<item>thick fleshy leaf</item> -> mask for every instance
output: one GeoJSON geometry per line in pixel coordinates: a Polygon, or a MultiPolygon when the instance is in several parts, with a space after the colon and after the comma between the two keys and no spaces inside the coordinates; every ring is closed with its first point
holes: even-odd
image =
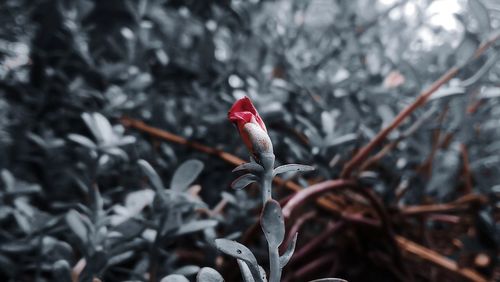
{"type": "Polygon", "coordinates": [[[169,275],[163,278],[162,278],[160,282],[189,282],[189,280],[185,277],[181,275],[177,274],[171,274],[173,275],[169,275]]]}
{"type": "Polygon", "coordinates": [[[157,191],[158,192],[164,190],[164,186],[162,180],[150,164],[146,161],[141,159],[141,160],[137,161],[142,170],[145,175],[146,175],[153,186],[157,191]]]}
{"type": "Polygon", "coordinates": [[[265,282],[267,282],[266,272],[263,267],[259,265],[258,268],[259,266],[260,280],[260,281],[265,282]]]}
{"type": "Polygon", "coordinates": [[[177,274],[185,276],[190,276],[195,274],[199,272],[200,271],[200,267],[195,265],[186,265],[173,271],[172,274],[177,274]]]}
{"type": "Polygon", "coordinates": [[[204,230],[205,229],[214,227],[218,224],[218,220],[199,220],[195,221],[192,221],[182,225],[178,230],[175,235],[181,235],[195,232],[204,230]]]}
{"type": "Polygon", "coordinates": [[[93,114],[87,113],[82,113],[82,115],[81,116],[87,126],[94,136],[95,138],[98,142],[102,142],[103,140],[99,131],[95,123],[93,116],[93,114]]]}
{"type": "Polygon", "coordinates": [[[239,266],[243,280],[245,282],[255,282],[255,281],[249,268],[246,262],[242,261],[244,260],[237,259],[237,262],[239,266]]]}
{"type": "Polygon", "coordinates": [[[87,243],[88,239],[88,229],[81,217],[81,215],[75,210],[71,210],[65,215],[65,220],[68,225],[73,233],[80,239],[81,243],[85,245],[87,243]]]}
{"type": "Polygon", "coordinates": [[[193,159],[194,160],[188,160],[183,163],[178,167],[173,176],[171,182],[170,187],[173,191],[177,191],[179,192],[183,191],[189,187],[198,176],[204,168],[204,164],[201,161],[193,159]]]}
{"type": "Polygon", "coordinates": [[[93,141],[86,137],[78,134],[68,134],[67,138],[72,141],[86,147],[91,149],[95,149],[97,146],[93,141]]]}
{"type": "Polygon", "coordinates": [[[256,174],[261,172],[265,169],[262,166],[254,162],[248,162],[250,163],[245,163],[238,166],[234,169],[233,170],[232,172],[247,171],[256,174]]]}
{"type": "Polygon", "coordinates": [[[209,267],[203,267],[199,272],[197,276],[197,282],[223,282],[224,280],[222,276],[214,269],[209,267]]]}
{"type": "Polygon", "coordinates": [[[285,229],[283,216],[280,205],[277,201],[271,199],[267,201],[263,209],[260,220],[261,226],[263,230],[265,236],[271,249],[277,248],[283,241],[285,233],[285,229]]]}
{"type": "Polygon", "coordinates": [[[235,241],[222,238],[220,239],[216,239],[215,241],[217,249],[222,252],[233,257],[237,258],[256,266],[258,265],[257,261],[255,257],[251,251],[245,246],[235,241]]]}
{"type": "Polygon", "coordinates": [[[282,173],[294,171],[295,172],[302,172],[311,171],[315,170],[315,168],[311,166],[306,165],[294,164],[286,164],[288,165],[283,165],[278,167],[274,169],[273,174],[274,176],[282,173]]]}
{"type": "Polygon", "coordinates": [[[298,236],[298,232],[297,234],[296,232],[292,240],[287,247],[286,251],[284,252],[282,256],[280,256],[280,267],[283,268],[289,261],[293,255],[295,248],[298,236]]]}
{"type": "Polygon", "coordinates": [[[119,264],[131,258],[135,255],[135,253],[132,249],[131,251],[127,251],[120,254],[115,255],[109,258],[107,264],[109,266],[111,266],[119,264]]]}
{"type": "Polygon", "coordinates": [[[120,148],[116,147],[109,147],[103,149],[103,152],[120,158],[125,161],[127,161],[129,160],[128,156],[126,152],[120,148]]]}
{"type": "Polygon", "coordinates": [[[358,134],[350,133],[349,134],[343,135],[338,137],[325,140],[324,145],[324,146],[328,147],[332,147],[337,146],[344,145],[348,143],[351,143],[357,140],[358,138],[358,134]]]}
{"type": "Polygon", "coordinates": [[[16,184],[16,180],[10,171],[5,169],[2,169],[1,174],[0,172],[1,176],[6,191],[10,191],[14,190],[15,184],[16,184]]]}
{"type": "Polygon", "coordinates": [[[116,138],[111,125],[107,118],[102,115],[102,114],[96,112],[92,114],[93,121],[93,128],[91,129],[95,134],[96,130],[99,134],[96,135],[96,139],[100,137],[100,141],[105,144],[109,144],[114,142],[116,138]]]}
{"type": "Polygon", "coordinates": [[[241,176],[236,179],[231,183],[231,187],[234,189],[239,190],[244,188],[252,183],[256,182],[258,181],[258,177],[256,175],[249,173],[241,176]]]}
{"type": "Polygon", "coordinates": [[[226,254],[235,258],[243,260],[248,266],[250,270],[255,281],[259,282],[263,281],[260,273],[259,266],[255,257],[251,251],[245,246],[235,241],[230,240],[226,239],[215,239],[216,248],[220,251],[226,254]]]}

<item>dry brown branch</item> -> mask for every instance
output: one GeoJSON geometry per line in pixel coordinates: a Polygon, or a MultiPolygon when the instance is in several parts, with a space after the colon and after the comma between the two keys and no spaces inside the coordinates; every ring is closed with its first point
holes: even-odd
{"type": "Polygon", "coordinates": [[[445,257],[434,251],[428,248],[422,246],[416,243],[396,234],[395,238],[400,248],[404,250],[403,254],[405,255],[410,254],[421,258],[453,273],[457,274],[463,278],[471,281],[478,282],[486,282],[487,280],[481,275],[475,271],[471,269],[467,268],[462,268],[454,261],[445,257]]]}
{"type": "Polygon", "coordinates": [[[472,204],[484,204],[487,200],[484,196],[478,195],[469,194],[460,198],[453,202],[440,204],[422,205],[402,207],[399,212],[404,215],[413,215],[433,213],[448,213],[464,211],[469,209],[472,204]]]}

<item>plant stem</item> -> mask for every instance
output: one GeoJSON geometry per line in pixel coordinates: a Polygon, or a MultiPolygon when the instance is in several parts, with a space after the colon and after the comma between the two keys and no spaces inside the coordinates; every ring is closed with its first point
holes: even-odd
{"type": "Polygon", "coordinates": [[[282,269],[281,269],[279,261],[279,256],[278,249],[277,247],[273,248],[272,247],[268,245],[269,256],[270,268],[270,275],[269,282],[280,282],[282,269]]]}
{"type": "MultiPolygon", "coordinates": [[[[275,158],[274,154],[263,154],[260,159],[260,164],[264,167],[264,171],[261,176],[261,186],[263,198],[263,207],[265,207],[266,202],[272,198],[272,184],[273,178],[274,162],[275,158]]],[[[270,270],[270,275],[269,282],[280,282],[281,278],[281,270],[279,259],[279,251],[277,246],[271,246],[268,241],[268,247],[270,270]]]]}
{"type": "Polygon", "coordinates": [[[272,180],[272,174],[269,175],[266,171],[266,173],[264,173],[261,182],[262,180],[262,188],[263,204],[264,204],[270,199],[272,199],[272,184],[271,186],[272,180]]]}
{"type": "Polygon", "coordinates": [[[275,158],[274,154],[263,154],[260,161],[261,165],[265,168],[261,176],[261,186],[263,198],[263,206],[265,206],[265,203],[270,199],[272,199],[272,186],[273,176],[274,162],[275,158]]]}

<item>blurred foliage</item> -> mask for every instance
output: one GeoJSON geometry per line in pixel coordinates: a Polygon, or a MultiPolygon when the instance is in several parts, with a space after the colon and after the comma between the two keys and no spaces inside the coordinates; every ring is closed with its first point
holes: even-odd
{"type": "MultiPolygon", "coordinates": [[[[168,274],[194,275],[201,266],[216,266],[215,237],[237,238],[257,220],[258,197],[250,192],[226,192],[233,177],[227,164],[179,145],[164,143],[120,125],[120,116],[132,117],[206,145],[244,156],[246,151],[225,116],[233,101],[246,95],[254,100],[269,128],[278,163],[311,163],[319,169],[300,178],[292,173],[286,176],[305,186],[316,180],[337,178],[344,163],[426,87],[452,66],[466,62],[480,43],[500,28],[500,5],[494,0],[444,1],[419,0],[383,1],[359,0],[200,1],[152,0],[5,0],[0,3],[0,162],[2,179],[0,189],[0,276],[2,281],[67,281],[80,267],[80,279],[87,281],[94,274],[107,281],[159,279],[168,274]],[[199,158],[206,166],[190,189],[167,190],[177,168],[185,159],[199,158]],[[228,202],[223,213],[213,213],[211,209],[223,198],[228,202]]],[[[449,252],[449,256],[456,259],[487,252],[493,261],[481,270],[488,277],[496,266],[499,241],[500,139],[500,68],[497,45],[484,56],[464,69],[461,74],[433,95],[430,102],[412,115],[411,120],[390,135],[388,142],[398,141],[392,151],[360,176],[383,198],[388,209],[409,205],[449,202],[466,194],[461,147],[466,147],[473,181],[473,192],[488,196],[489,200],[473,219],[475,231],[456,234],[465,246],[449,252]]],[[[389,270],[365,253],[376,245],[361,244],[356,250],[341,250],[336,275],[354,281],[390,281],[396,279],[389,270]]],[[[428,240],[402,225],[399,231],[428,246],[428,240]]],[[[299,236],[298,247],[319,232],[320,224],[299,236]]],[[[429,230],[445,230],[449,226],[429,223],[422,228],[429,230]]],[[[254,253],[261,256],[265,249],[262,242],[256,242],[254,253]]],[[[417,278],[428,279],[429,273],[416,273],[417,278]]],[[[328,244],[339,245],[349,238],[342,238],[328,244]]],[[[356,242],[367,234],[351,234],[356,242]]]]}

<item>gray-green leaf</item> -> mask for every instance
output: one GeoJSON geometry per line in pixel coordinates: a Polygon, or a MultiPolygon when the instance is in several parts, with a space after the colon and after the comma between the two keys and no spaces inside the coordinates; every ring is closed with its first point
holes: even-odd
{"type": "Polygon", "coordinates": [[[216,247],[218,250],[226,254],[235,258],[243,260],[248,266],[250,270],[255,281],[261,282],[262,280],[259,269],[259,266],[255,257],[251,251],[245,246],[235,241],[230,240],[226,239],[216,239],[215,241],[216,247]]]}
{"type": "Polygon", "coordinates": [[[234,189],[239,190],[244,188],[252,183],[256,182],[258,181],[258,177],[256,175],[249,173],[248,173],[241,176],[236,179],[231,183],[231,187],[234,189]]]}
{"type": "Polygon", "coordinates": [[[255,282],[255,281],[249,268],[246,262],[242,261],[244,260],[237,259],[237,262],[240,268],[241,274],[244,282],[255,282]]]}
{"type": "Polygon", "coordinates": [[[93,141],[86,137],[78,134],[68,134],[67,138],[72,141],[86,147],[91,149],[95,149],[97,146],[93,141]]]}
{"type": "Polygon", "coordinates": [[[289,244],[286,250],[282,256],[280,258],[280,267],[283,268],[289,261],[293,255],[297,241],[298,233],[295,233],[294,237],[290,243],[289,244]]]}
{"type": "Polygon", "coordinates": [[[172,274],[176,274],[180,275],[189,276],[193,275],[199,272],[200,271],[200,267],[195,265],[188,265],[181,267],[172,272],[172,274]]]}
{"type": "Polygon", "coordinates": [[[192,221],[186,224],[184,224],[180,227],[176,233],[176,235],[182,235],[195,232],[204,230],[205,229],[214,227],[218,224],[218,220],[199,220],[195,221],[192,221]]]}
{"type": "Polygon", "coordinates": [[[224,280],[222,276],[214,269],[209,267],[203,267],[199,272],[197,276],[197,282],[223,282],[224,280]]]}
{"type": "Polygon", "coordinates": [[[73,233],[77,236],[84,245],[87,243],[88,239],[88,229],[81,217],[81,216],[78,212],[74,210],[70,210],[66,215],[65,218],[66,222],[70,228],[73,233]]]}
{"type": "Polygon", "coordinates": [[[264,169],[261,165],[258,164],[253,162],[248,162],[250,163],[245,163],[238,166],[231,172],[234,172],[245,171],[245,170],[255,174],[258,173],[262,172],[264,169]]]}
{"type": "Polygon", "coordinates": [[[189,280],[185,277],[181,275],[175,274],[171,274],[173,275],[169,275],[163,278],[162,278],[160,282],[189,282],[189,280]]]}
{"type": "Polygon", "coordinates": [[[274,169],[273,174],[273,176],[283,173],[293,171],[300,171],[302,172],[307,171],[311,171],[315,170],[315,168],[311,166],[306,165],[294,164],[286,164],[288,165],[283,165],[278,167],[274,169]]]}
{"type": "Polygon", "coordinates": [[[196,179],[203,169],[205,167],[201,161],[194,159],[190,160],[187,160],[178,167],[173,176],[170,184],[171,190],[181,192],[188,188],[191,183],[196,179]]]}
{"type": "Polygon", "coordinates": [[[160,177],[159,176],[150,164],[146,161],[142,159],[138,161],[138,163],[142,170],[145,175],[146,175],[153,186],[157,191],[157,192],[161,192],[164,188],[164,186],[160,177]]]}
{"type": "Polygon", "coordinates": [[[277,248],[283,241],[285,233],[285,229],[283,216],[280,205],[277,201],[270,199],[266,203],[263,209],[261,216],[260,222],[265,236],[270,248],[277,248]]]}

